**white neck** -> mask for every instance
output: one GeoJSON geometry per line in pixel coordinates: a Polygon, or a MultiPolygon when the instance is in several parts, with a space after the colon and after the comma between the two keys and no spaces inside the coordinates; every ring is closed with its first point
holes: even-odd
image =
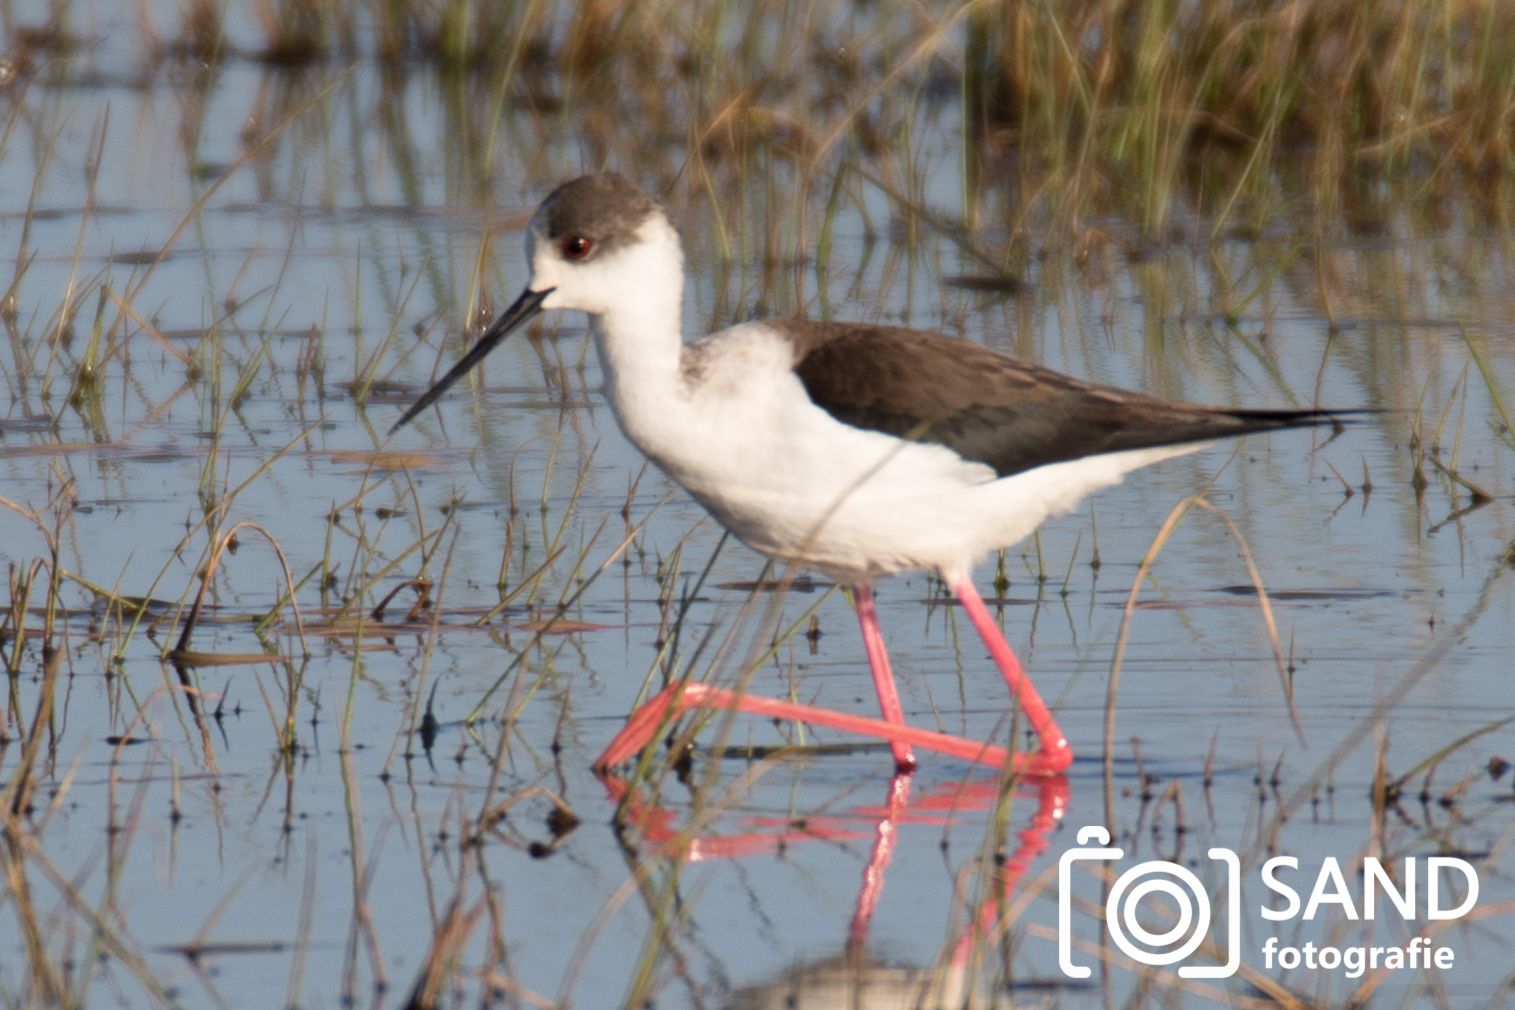
{"type": "Polygon", "coordinates": [[[660,441],[659,430],[673,418],[667,417],[671,406],[685,397],[680,375],[682,345],[681,318],[683,283],[683,260],[677,236],[665,221],[650,222],[644,231],[644,240],[622,251],[606,277],[634,279],[634,283],[607,283],[595,311],[590,311],[592,331],[605,375],[605,390],[623,430],[645,453],[660,441]]]}
{"type": "Polygon", "coordinates": [[[606,387],[614,403],[648,390],[664,396],[678,385],[682,341],[681,314],[684,277],[682,253],[676,233],[664,220],[656,219],[645,225],[639,243],[618,252],[614,262],[607,264],[598,304],[586,308],[591,317],[592,330],[606,375],[606,387]]]}

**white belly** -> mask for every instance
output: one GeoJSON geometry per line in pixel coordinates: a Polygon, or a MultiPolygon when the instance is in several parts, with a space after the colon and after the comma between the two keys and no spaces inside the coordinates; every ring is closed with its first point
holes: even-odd
{"type": "Polygon", "coordinates": [[[1126,471],[1200,446],[1130,451],[1046,466],[998,480],[989,466],[967,461],[940,444],[910,442],[845,425],[812,403],[789,368],[787,348],[776,344],[762,328],[722,334],[719,353],[704,360],[698,383],[658,383],[646,375],[613,375],[606,392],[625,434],[747,545],[778,560],[813,568],[841,581],[856,582],[921,567],[954,574],[965,571],[986,552],[1015,543],[1095,489],[1117,483],[1126,471]]]}

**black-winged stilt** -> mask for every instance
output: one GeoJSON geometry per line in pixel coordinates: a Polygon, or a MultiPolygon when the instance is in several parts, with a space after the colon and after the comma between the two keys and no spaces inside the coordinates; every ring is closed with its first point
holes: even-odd
{"type": "Polygon", "coordinates": [[[784,318],[744,323],[686,344],[680,331],[684,265],[679,237],[658,203],[618,174],[586,175],[562,185],[541,204],[528,229],[529,284],[459,362],[399,418],[396,429],[421,412],[511,333],[544,309],[574,309],[587,312],[605,376],[608,402],[627,437],[745,543],[772,558],[817,570],[851,586],[883,718],[876,720],[694,684],[672,687],[645,704],[596,762],[604,768],[635,755],[673,711],[699,706],[737,709],[876,735],[888,740],[899,769],[914,767],[913,745],[1034,774],[1056,774],[1072,762],[1071,748],[972,584],[969,567],[986,553],[1013,544],[1096,489],[1115,484],[1130,470],[1196,450],[1208,441],[1255,432],[1328,423],[1357,411],[1231,409],[1175,402],[1082,381],[934,331],[784,318]],[[937,570],[963,606],[1038,736],[1039,751],[1026,754],[906,726],[876,614],[871,585],[878,577],[914,569],[937,570]]]}

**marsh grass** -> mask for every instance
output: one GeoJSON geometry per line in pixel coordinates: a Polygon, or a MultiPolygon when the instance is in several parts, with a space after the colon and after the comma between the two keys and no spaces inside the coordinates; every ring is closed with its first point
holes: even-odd
{"type": "MultiPolygon", "coordinates": [[[[1055,5],[1018,0],[942,4],[854,19],[805,2],[766,0],[738,15],[718,4],[687,5],[655,0],[623,8],[603,3],[496,5],[466,0],[426,6],[371,0],[259,0],[236,20],[201,2],[184,7],[177,26],[139,18],[142,51],[219,66],[238,57],[283,67],[344,65],[369,58],[401,67],[432,64],[476,79],[487,115],[481,136],[495,137],[510,102],[557,105],[591,119],[606,100],[642,124],[648,140],[678,136],[686,146],[688,183],[712,197],[729,192],[732,175],[791,179],[820,202],[819,225],[808,223],[810,198],[780,209],[781,194],[767,196],[768,220],[750,223],[731,206],[717,211],[717,242],[724,255],[784,261],[812,243],[828,249],[829,221],[859,198],[843,166],[886,190],[900,208],[926,207],[912,141],[921,119],[950,94],[962,103],[963,226],[920,212],[901,217],[908,227],[946,227],[968,250],[980,247],[974,233],[1000,213],[1015,235],[1032,232],[1038,245],[1072,248],[1116,216],[1140,224],[1130,243],[1163,242],[1201,215],[1208,240],[1265,232],[1279,215],[1294,215],[1285,193],[1303,190],[1321,211],[1307,235],[1380,230],[1397,193],[1432,201],[1453,190],[1484,193],[1499,216],[1515,173],[1515,16],[1503,5],[1471,2],[1274,4],[1250,0],[1213,0],[1197,4],[1116,2],[1055,5]],[[789,104],[793,94],[811,95],[807,122],[789,104]]],[[[88,47],[65,3],[28,22],[8,7],[3,17],[16,44],[15,65],[37,73],[48,54],[88,47]]],[[[991,253],[980,260],[1010,277],[1024,257],[991,253]]]]}

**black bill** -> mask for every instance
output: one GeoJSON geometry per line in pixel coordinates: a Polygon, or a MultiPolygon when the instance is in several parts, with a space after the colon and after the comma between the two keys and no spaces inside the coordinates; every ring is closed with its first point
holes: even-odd
{"type": "Polygon", "coordinates": [[[481,336],[462,358],[403,414],[390,430],[392,434],[437,400],[446,390],[475,366],[513,331],[526,323],[541,311],[541,304],[554,289],[550,288],[540,291],[534,291],[528,288],[517,299],[481,336]]]}

